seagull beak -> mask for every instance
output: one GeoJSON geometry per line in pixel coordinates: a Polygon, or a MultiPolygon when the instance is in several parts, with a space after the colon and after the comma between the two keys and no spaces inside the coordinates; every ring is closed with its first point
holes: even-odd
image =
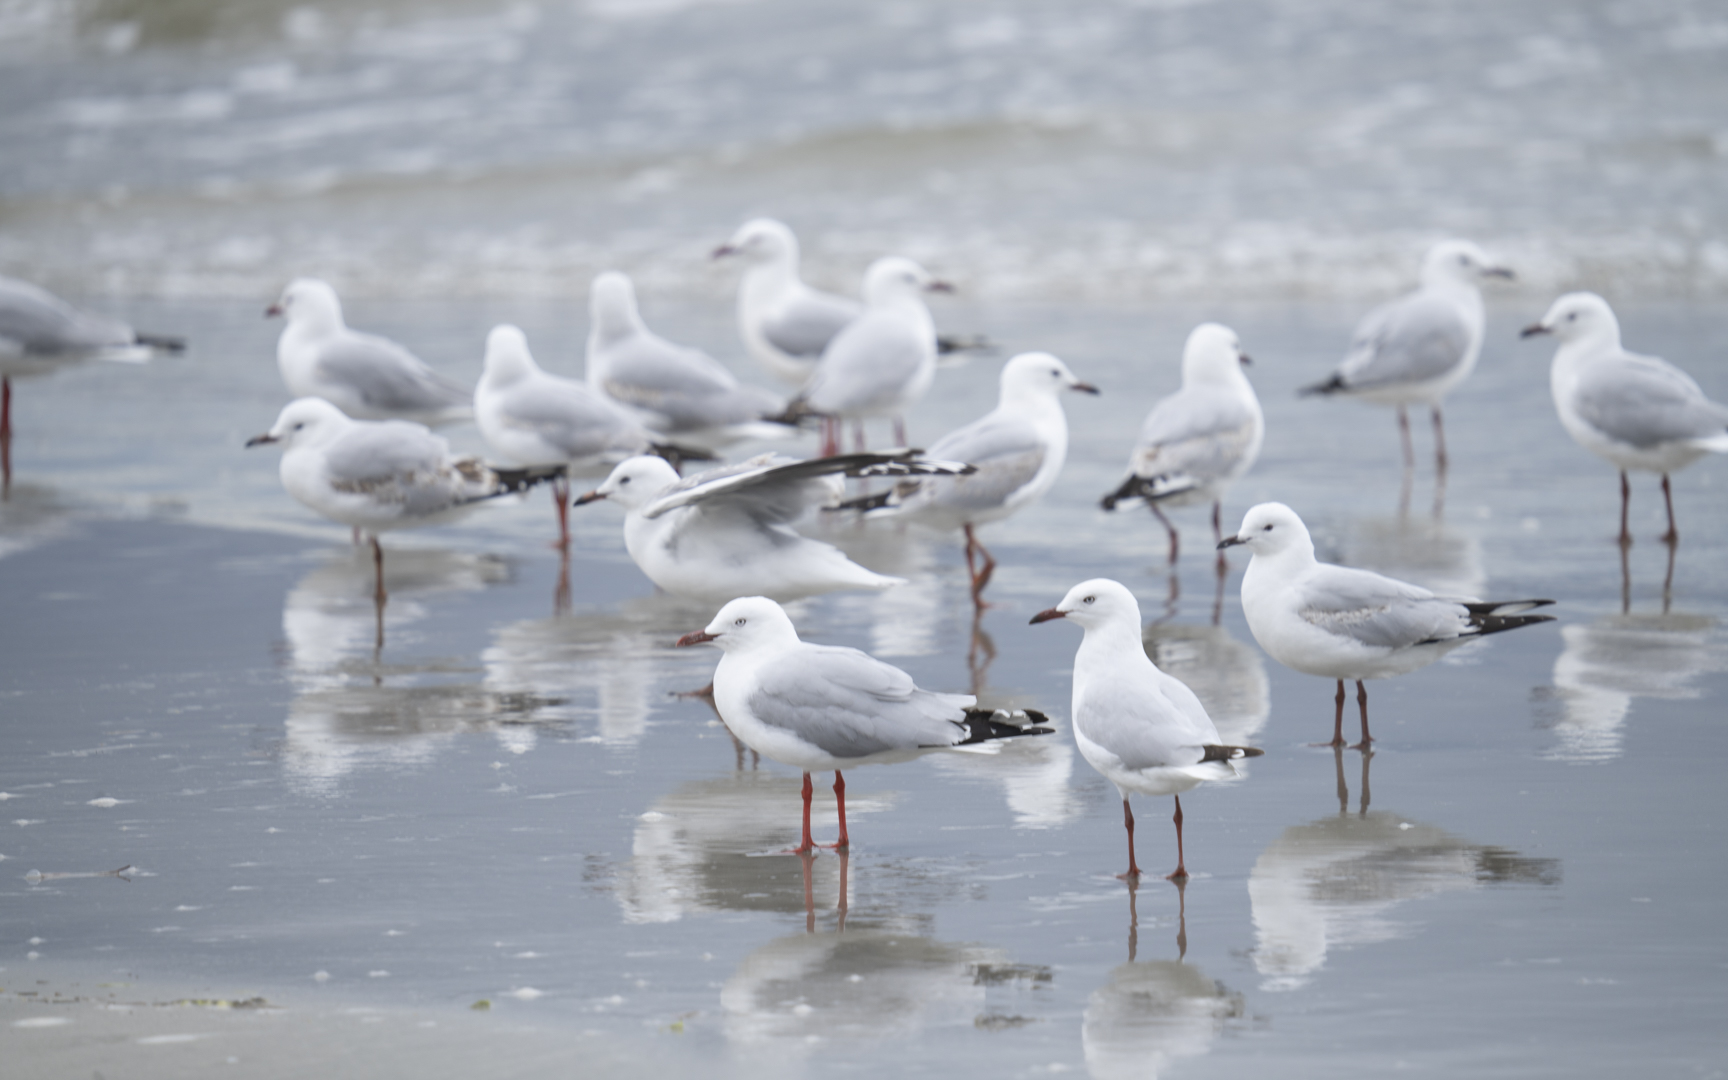
{"type": "Polygon", "coordinates": [[[608,496],[597,490],[592,490],[575,498],[572,504],[574,506],[580,506],[604,499],[608,496]]]}
{"type": "Polygon", "coordinates": [[[1495,277],[1507,280],[1516,280],[1516,276],[1513,270],[1506,267],[1495,266],[1485,268],[1482,272],[1482,276],[1487,277],[1495,277]]]}
{"type": "Polygon", "coordinates": [[[1253,362],[1251,357],[1244,353],[1239,353],[1239,363],[1243,366],[1251,366],[1253,362]]]}
{"type": "Polygon", "coordinates": [[[267,433],[250,438],[245,444],[245,448],[251,448],[258,445],[277,443],[281,440],[276,437],[267,433]]]}
{"type": "Polygon", "coordinates": [[[1520,333],[1520,338],[1528,338],[1539,335],[1551,333],[1551,329],[1541,323],[1536,323],[1523,328],[1520,333]]]}
{"type": "Polygon", "coordinates": [[[284,315],[283,307],[278,303],[272,303],[265,309],[264,314],[266,318],[277,317],[284,315]]]}
{"type": "Polygon", "coordinates": [[[1240,536],[1231,536],[1221,541],[1217,546],[1216,550],[1222,551],[1230,547],[1244,544],[1248,542],[1240,536]]]}
{"type": "Polygon", "coordinates": [[[1070,389],[1075,391],[1089,394],[1097,397],[1100,393],[1098,388],[1091,384],[1083,382],[1078,382],[1070,385],[1070,389]]]}
{"type": "Polygon", "coordinates": [[[1057,619],[1061,619],[1066,617],[1066,613],[1055,608],[1051,608],[1040,612],[1033,616],[1029,622],[1030,626],[1057,619]]]}
{"type": "Polygon", "coordinates": [[[715,248],[711,254],[711,258],[716,259],[721,259],[735,254],[740,250],[729,243],[715,248]]]}
{"type": "Polygon", "coordinates": [[[684,635],[677,640],[676,646],[682,647],[711,642],[717,639],[718,635],[712,634],[705,631],[696,631],[684,635]]]}
{"type": "Polygon", "coordinates": [[[957,291],[955,286],[948,282],[940,280],[932,280],[924,286],[925,291],[935,293],[952,294],[957,291]]]}

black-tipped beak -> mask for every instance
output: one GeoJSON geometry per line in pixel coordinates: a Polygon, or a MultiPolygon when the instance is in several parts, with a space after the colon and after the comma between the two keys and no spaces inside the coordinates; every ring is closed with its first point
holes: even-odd
{"type": "Polygon", "coordinates": [[[1221,551],[1233,546],[1237,546],[1248,542],[1239,536],[1231,536],[1221,541],[1217,546],[1217,550],[1221,551]]]}
{"type": "Polygon", "coordinates": [[[1239,353],[1239,361],[1242,366],[1251,366],[1253,362],[1251,357],[1244,353],[1239,353]]]}
{"type": "Polygon", "coordinates": [[[1510,268],[1496,266],[1486,268],[1482,272],[1482,276],[1487,277],[1495,277],[1507,280],[1516,280],[1516,275],[1510,268]]]}
{"type": "Polygon", "coordinates": [[[1030,626],[1057,619],[1061,619],[1066,617],[1066,613],[1054,608],[1050,608],[1040,612],[1033,616],[1029,622],[1030,626]]]}
{"type": "Polygon", "coordinates": [[[740,249],[728,243],[715,248],[711,254],[711,258],[716,259],[721,259],[736,254],[740,249]]]}
{"type": "Polygon", "coordinates": [[[932,280],[924,286],[925,291],[935,293],[952,294],[957,291],[956,287],[948,282],[940,280],[932,280]]]}
{"type": "Polygon", "coordinates": [[[251,437],[245,444],[245,448],[251,448],[259,445],[277,443],[279,439],[267,433],[251,437]]]}
{"type": "Polygon", "coordinates": [[[711,634],[705,631],[696,631],[684,635],[677,640],[676,646],[683,647],[715,641],[718,635],[711,634]]]}
{"type": "Polygon", "coordinates": [[[1100,394],[1100,390],[1095,386],[1091,384],[1083,382],[1071,384],[1070,389],[1075,391],[1097,396],[1100,394]]]}
{"type": "Polygon", "coordinates": [[[1540,323],[1527,326],[1520,331],[1520,338],[1526,338],[1551,333],[1549,328],[1540,323]]]}
{"type": "Polygon", "coordinates": [[[278,317],[283,315],[284,311],[282,307],[279,303],[272,303],[265,309],[264,314],[266,318],[278,317]]]}
{"type": "Polygon", "coordinates": [[[572,504],[574,506],[580,506],[604,499],[608,496],[597,490],[592,490],[575,498],[572,504]]]}

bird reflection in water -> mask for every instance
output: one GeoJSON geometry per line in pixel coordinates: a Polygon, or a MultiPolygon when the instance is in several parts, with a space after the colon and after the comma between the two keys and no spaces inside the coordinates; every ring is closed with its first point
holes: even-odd
{"type": "Polygon", "coordinates": [[[1449,526],[1437,518],[1369,517],[1349,522],[1337,538],[1338,551],[1322,553],[1323,559],[1369,570],[1420,585],[1441,596],[1473,597],[1482,595],[1489,585],[1479,537],[1449,526]]]}
{"type": "Polygon", "coordinates": [[[1287,829],[1263,851],[1249,874],[1249,894],[1257,939],[1252,958],[1268,992],[1300,988],[1324,965],[1328,951],[1394,940],[1413,930],[1388,918],[1399,904],[1443,893],[1502,884],[1557,885],[1561,876],[1559,859],[1526,857],[1504,848],[1471,843],[1432,826],[1409,821],[1396,814],[1369,810],[1368,774],[1372,754],[1362,754],[1361,799],[1358,811],[1350,814],[1342,748],[1334,749],[1340,813],[1287,829]]]}
{"type": "Polygon", "coordinates": [[[1170,624],[1159,621],[1143,627],[1143,641],[1148,655],[1159,668],[1187,685],[1198,697],[1227,745],[1250,745],[1270,716],[1270,682],[1259,650],[1239,640],[1223,627],[1170,624]]]}
{"type": "Polygon", "coordinates": [[[1229,1021],[1241,1018],[1246,1012],[1245,998],[1186,962],[1185,881],[1176,884],[1179,905],[1176,960],[1137,961],[1137,883],[1128,883],[1130,911],[1129,960],[1112,971],[1106,983],[1091,995],[1084,1013],[1082,1035],[1085,1060],[1093,1080],[1153,1080],[1176,1059],[1204,1055],[1229,1021]]]}

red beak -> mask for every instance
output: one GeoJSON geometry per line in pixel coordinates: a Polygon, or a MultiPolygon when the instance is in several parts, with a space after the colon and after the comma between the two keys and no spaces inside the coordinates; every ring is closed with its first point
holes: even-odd
{"type": "Polygon", "coordinates": [[[1052,608],[1040,612],[1031,618],[1029,625],[1034,625],[1045,622],[1066,617],[1066,613],[1056,609],[1052,608]]]}
{"type": "Polygon", "coordinates": [[[266,318],[283,316],[283,310],[280,304],[273,303],[265,309],[264,314],[266,318]]]}
{"type": "Polygon", "coordinates": [[[697,631],[685,635],[679,638],[675,644],[679,647],[694,645],[714,641],[718,635],[711,634],[704,631],[697,631]]]}

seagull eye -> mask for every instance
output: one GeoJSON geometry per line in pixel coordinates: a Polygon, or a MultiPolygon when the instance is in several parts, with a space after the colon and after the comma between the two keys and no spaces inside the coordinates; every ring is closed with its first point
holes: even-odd
{"type": "Polygon", "coordinates": [[[293,430],[297,431],[302,430],[305,426],[305,422],[295,423],[293,430]]]}
{"type": "Polygon", "coordinates": [[[1096,596],[1087,596],[1083,598],[1082,602],[1086,604],[1091,604],[1095,602],[1096,596]]]}
{"type": "Polygon", "coordinates": [[[1577,316],[1576,312],[1567,314],[1567,321],[1575,321],[1577,316]]]}
{"type": "Polygon", "coordinates": [[[1274,524],[1269,523],[1264,526],[1262,531],[1272,531],[1274,528],[1274,524]]]}
{"type": "Polygon", "coordinates": [[[743,618],[739,618],[735,620],[734,626],[741,627],[746,625],[747,619],[743,618]]]}
{"type": "Polygon", "coordinates": [[[629,483],[631,478],[626,476],[620,478],[619,482],[621,486],[629,483]]]}

